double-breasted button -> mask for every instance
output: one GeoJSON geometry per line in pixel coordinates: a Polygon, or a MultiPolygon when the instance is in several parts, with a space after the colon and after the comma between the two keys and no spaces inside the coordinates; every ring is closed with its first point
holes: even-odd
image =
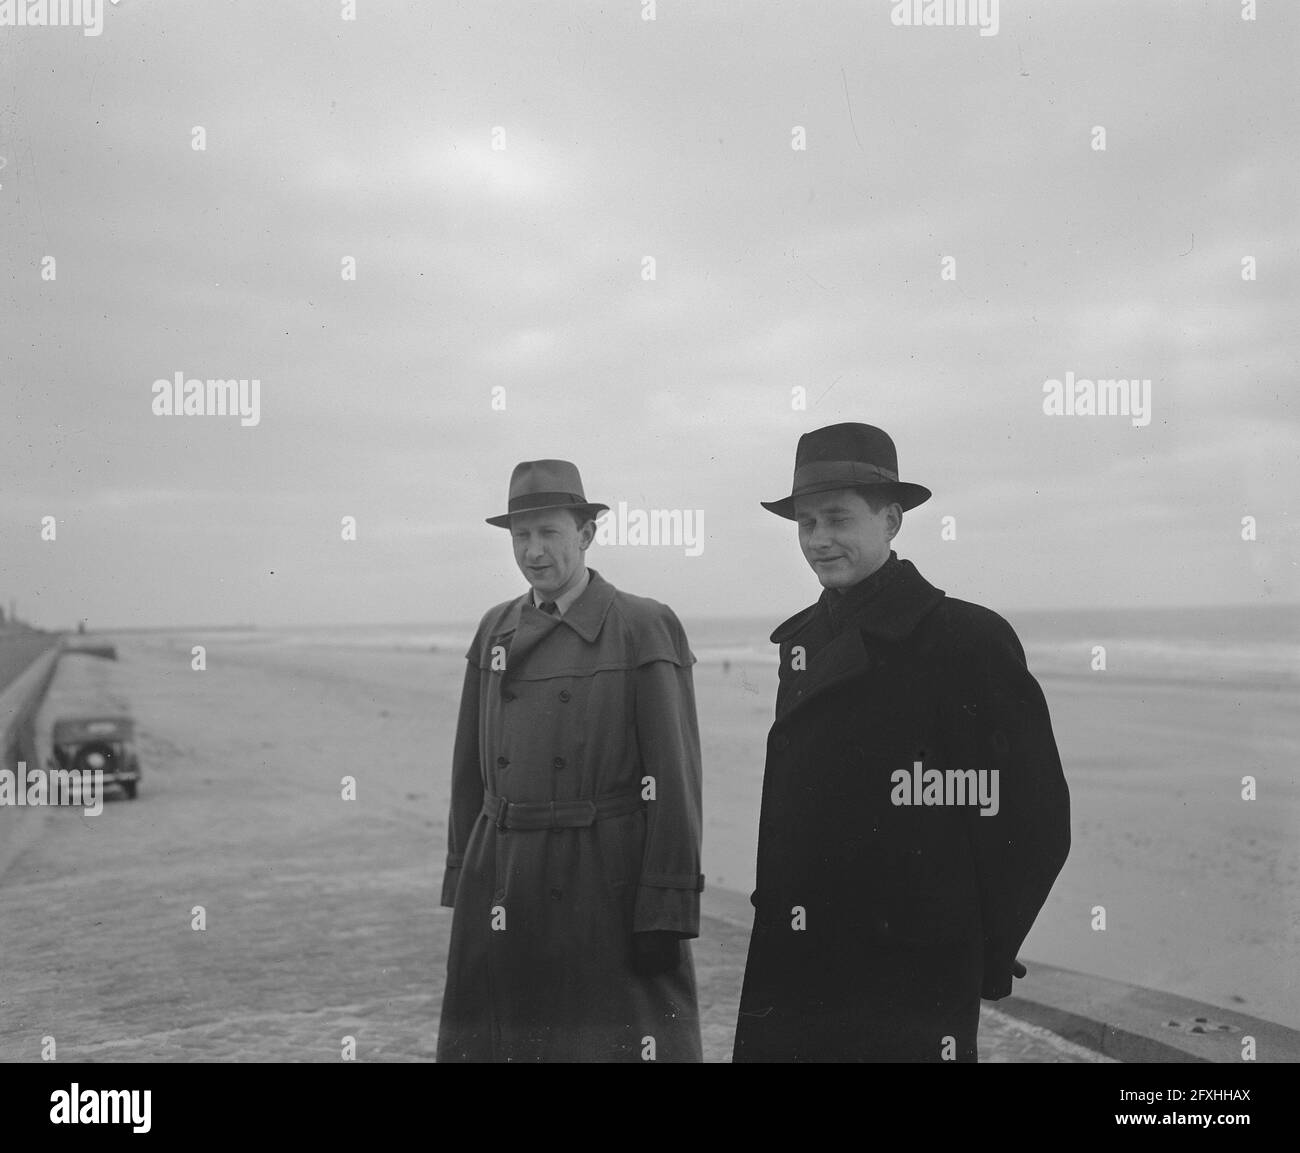
{"type": "Polygon", "coordinates": [[[513,692],[505,689],[502,694],[502,700],[508,703],[513,702],[516,698],[516,694],[513,692]]]}
{"type": "Polygon", "coordinates": [[[509,759],[503,755],[497,757],[497,767],[501,769],[508,767],[509,763],[509,759]]]}
{"type": "Polygon", "coordinates": [[[567,690],[561,690],[558,695],[561,702],[568,703],[571,699],[571,693],[567,690]]]}
{"type": "Polygon", "coordinates": [[[552,888],[550,891],[551,900],[558,901],[562,899],[562,891],[558,888],[552,888]]]}
{"type": "Polygon", "coordinates": [[[556,756],[553,760],[552,764],[554,769],[561,770],[566,767],[566,762],[564,757],[556,756]]]}

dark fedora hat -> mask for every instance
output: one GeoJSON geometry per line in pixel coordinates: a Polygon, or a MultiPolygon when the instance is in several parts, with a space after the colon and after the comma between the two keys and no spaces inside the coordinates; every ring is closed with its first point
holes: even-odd
{"type": "Polygon", "coordinates": [[[513,470],[509,488],[508,511],[504,514],[486,519],[488,524],[510,529],[510,517],[514,514],[548,509],[567,508],[586,512],[593,519],[601,512],[608,511],[608,505],[586,501],[579,471],[573,463],[561,460],[522,461],[513,470]]]}
{"type": "Polygon", "coordinates": [[[899,481],[896,449],[891,437],[881,429],[866,424],[849,422],[827,426],[802,435],[798,443],[791,496],[772,502],[760,502],[764,508],[787,519],[797,519],[794,509],[794,499],[799,496],[834,490],[854,488],[888,489],[904,510],[912,509],[930,498],[930,490],[918,484],[899,481]]]}

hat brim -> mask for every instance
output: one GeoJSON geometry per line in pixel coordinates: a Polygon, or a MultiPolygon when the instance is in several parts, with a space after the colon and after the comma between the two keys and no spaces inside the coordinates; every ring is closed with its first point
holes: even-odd
{"type": "Polygon", "coordinates": [[[539,506],[538,508],[522,509],[514,513],[508,513],[486,519],[486,523],[498,527],[509,529],[511,525],[511,517],[520,515],[557,509],[565,509],[580,512],[585,512],[591,519],[595,519],[600,513],[609,511],[609,506],[599,503],[574,504],[570,503],[539,506]]]}
{"type": "Polygon", "coordinates": [[[868,484],[845,483],[844,479],[819,483],[802,490],[798,493],[772,502],[759,502],[765,509],[788,520],[798,520],[794,507],[795,497],[848,488],[892,490],[905,512],[929,500],[932,494],[928,488],[911,482],[884,482],[868,484]]]}

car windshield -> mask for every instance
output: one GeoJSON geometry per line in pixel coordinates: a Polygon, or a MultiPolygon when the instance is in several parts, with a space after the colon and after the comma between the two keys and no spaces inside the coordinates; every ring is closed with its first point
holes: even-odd
{"type": "Polygon", "coordinates": [[[117,718],[104,718],[81,720],[62,720],[55,723],[53,737],[56,742],[63,743],[92,740],[130,740],[132,735],[132,723],[128,720],[117,718]]]}

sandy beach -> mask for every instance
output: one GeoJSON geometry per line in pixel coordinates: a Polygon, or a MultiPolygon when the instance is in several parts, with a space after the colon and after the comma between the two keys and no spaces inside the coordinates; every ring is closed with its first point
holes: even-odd
{"type": "MultiPolygon", "coordinates": [[[[445,846],[448,765],[464,648],[426,646],[269,631],[243,634],[118,635],[119,663],[67,657],[42,718],[46,724],[68,692],[119,694],[138,718],[144,778],[138,802],[110,803],[99,819],[62,811],[47,814],[45,833],[17,866],[51,909],[48,938],[23,964],[70,964],[60,943],[74,930],[83,954],[111,929],[115,901],[124,890],[156,887],[157,899],[142,918],[132,912],[132,933],[155,934],[169,952],[215,948],[248,1013],[220,1043],[252,1054],[286,1013],[283,990],[319,963],[337,966],[338,994],[331,1006],[295,1007],[320,1025],[319,1047],[331,1048],[354,1006],[366,1004],[410,1057],[431,1058],[443,959],[435,949],[436,895],[445,846]],[[59,889],[74,879],[58,848],[91,838],[128,850],[132,837],[144,846],[123,874],[102,879],[103,921],[69,927],[58,922],[59,889]],[[265,923],[269,904],[296,925],[292,951],[244,932],[265,923]],[[190,908],[208,903],[209,931],[188,933],[190,908]],[[190,670],[192,644],[207,645],[207,671],[190,670]],[[382,942],[400,924],[410,939],[386,953],[382,942]],[[340,800],[341,780],[356,778],[356,801],[340,800]]],[[[1074,847],[1069,862],[1021,956],[1151,986],[1300,1028],[1293,973],[1298,861],[1295,745],[1287,695],[1256,688],[1198,690],[1080,678],[1044,679],[1073,796],[1074,847]],[[1239,782],[1246,763],[1271,767],[1264,802],[1242,803],[1239,782]],[[1108,910],[1104,933],[1089,927],[1095,904],[1108,910]]],[[[774,673],[770,661],[733,654],[695,666],[706,778],[706,907],[722,889],[748,893],[752,878],[764,744],[771,711],[774,673]]],[[[706,1043],[721,1060],[739,990],[702,982],[706,1043]]],[[[92,988],[131,1013],[130,988],[101,974],[92,988]]],[[[42,1009],[39,1003],[0,1006],[20,1028],[35,1028],[42,1009]]],[[[175,991],[192,1008],[231,992],[197,986],[175,991]]],[[[698,946],[707,969],[707,949],[740,949],[744,938],[698,946]]]]}

